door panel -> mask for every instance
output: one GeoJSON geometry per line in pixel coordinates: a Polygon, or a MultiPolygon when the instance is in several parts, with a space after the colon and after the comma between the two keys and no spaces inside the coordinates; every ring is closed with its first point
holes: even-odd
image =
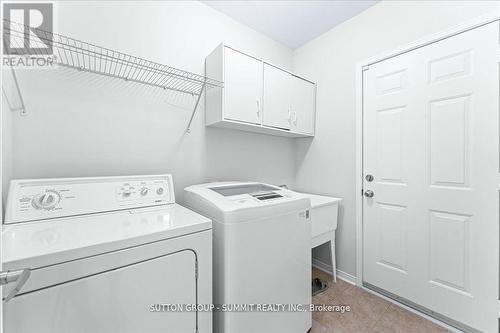
{"type": "Polygon", "coordinates": [[[256,59],[234,50],[226,47],[224,51],[225,63],[224,87],[225,91],[225,95],[224,117],[228,119],[250,123],[261,124],[261,119],[263,68],[263,63],[256,59]]]}
{"type": "Polygon", "coordinates": [[[465,50],[467,51],[460,52],[456,54],[452,54],[444,56],[445,57],[435,59],[429,62],[429,82],[433,83],[444,80],[455,78],[466,75],[470,74],[471,70],[471,61],[472,59],[471,50],[465,50]]]}
{"type": "MultiPolygon", "coordinates": [[[[410,279],[413,279],[414,263],[409,259],[414,248],[412,235],[415,231],[415,225],[409,222],[415,211],[410,185],[415,184],[420,169],[413,167],[420,159],[411,151],[415,149],[414,136],[409,130],[419,121],[415,116],[415,105],[411,98],[411,92],[415,87],[414,82],[407,79],[420,75],[411,65],[415,58],[410,53],[372,67],[365,73],[365,100],[366,108],[364,121],[365,125],[364,160],[365,174],[372,174],[375,180],[365,183],[365,190],[372,190],[376,193],[373,198],[366,198],[364,210],[364,231],[365,235],[364,254],[364,279],[371,284],[406,298],[411,298],[415,296],[412,289],[407,288],[410,279]]],[[[425,124],[421,120],[421,127],[425,124]]]]}
{"type": "Polygon", "coordinates": [[[378,111],[376,116],[377,126],[377,139],[379,143],[377,146],[377,168],[379,172],[378,175],[382,181],[389,182],[404,183],[403,176],[402,146],[401,137],[402,139],[403,114],[405,111],[405,107],[397,107],[379,111],[378,111]]]}
{"type": "Polygon", "coordinates": [[[437,186],[456,186],[467,187],[469,178],[470,134],[470,95],[466,95],[430,101],[429,106],[429,121],[428,126],[429,158],[430,184],[437,186]]]}
{"type": "Polygon", "coordinates": [[[263,125],[285,129],[290,129],[291,125],[291,116],[290,112],[291,100],[291,83],[292,75],[282,70],[268,64],[264,64],[264,82],[263,105],[263,125]]]}
{"type": "Polygon", "coordinates": [[[499,211],[498,178],[499,165],[498,70],[498,21],[457,35],[370,66],[363,74],[364,92],[364,174],[373,174],[373,182],[364,181],[364,189],[375,192],[372,198],[365,197],[363,211],[364,263],[364,281],[453,320],[462,323],[464,328],[472,328],[484,332],[497,332],[498,272],[498,231],[499,211]]]}
{"type": "Polygon", "coordinates": [[[429,235],[430,239],[430,253],[429,257],[430,275],[429,273],[430,282],[438,286],[447,288],[454,292],[465,293],[470,297],[470,291],[469,245],[471,217],[466,215],[435,211],[430,211],[429,217],[430,231],[429,235]]]}
{"type": "Polygon", "coordinates": [[[406,224],[408,219],[406,206],[379,203],[377,208],[378,212],[378,221],[380,221],[379,228],[380,228],[378,242],[378,259],[377,264],[378,264],[397,271],[399,273],[406,273],[407,269],[407,247],[406,224]]]}

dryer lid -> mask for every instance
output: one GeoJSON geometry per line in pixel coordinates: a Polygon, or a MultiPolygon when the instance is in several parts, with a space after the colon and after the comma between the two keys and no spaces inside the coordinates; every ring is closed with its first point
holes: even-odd
{"type": "Polygon", "coordinates": [[[11,270],[25,268],[32,269],[106,253],[171,238],[211,229],[211,220],[177,204],[161,206],[64,218],[26,223],[13,224],[4,226],[2,233],[2,252],[4,269],[11,270]]]}

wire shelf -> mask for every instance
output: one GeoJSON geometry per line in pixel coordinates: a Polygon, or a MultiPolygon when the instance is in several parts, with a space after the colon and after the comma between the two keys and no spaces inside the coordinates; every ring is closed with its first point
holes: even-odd
{"type": "Polygon", "coordinates": [[[31,30],[38,38],[30,38],[29,56],[44,56],[43,51],[48,45],[52,45],[52,50],[55,61],[58,65],[135,82],[193,95],[200,95],[204,88],[223,87],[223,83],[203,76],[151,61],[114,50],[36,28],[32,28],[16,22],[4,20],[4,40],[10,41],[11,48],[14,52],[18,49],[26,53],[25,44],[25,35],[31,30]]]}
{"type": "Polygon", "coordinates": [[[4,43],[9,43],[10,51],[8,55],[33,56],[47,56],[45,51],[51,45],[54,61],[57,65],[106,76],[156,87],[172,91],[189,94],[196,97],[196,103],[188,125],[188,131],[204,90],[212,88],[222,88],[224,83],[204,76],[158,63],[145,59],[89,43],[69,37],[3,19],[4,43]],[[26,38],[30,33],[39,38],[26,38]]]}

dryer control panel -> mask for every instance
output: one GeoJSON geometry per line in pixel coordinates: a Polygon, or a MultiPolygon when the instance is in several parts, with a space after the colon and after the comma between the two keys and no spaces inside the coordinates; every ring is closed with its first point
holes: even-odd
{"type": "Polygon", "coordinates": [[[96,213],[169,204],[175,203],[173,184],[171,175],[154,175],[146,176],[105,177],[85,178],[36,179],[24,180],[13,180],[10,185],[6,212],[5,223],[16,223],[37,220],[96,213]]]}

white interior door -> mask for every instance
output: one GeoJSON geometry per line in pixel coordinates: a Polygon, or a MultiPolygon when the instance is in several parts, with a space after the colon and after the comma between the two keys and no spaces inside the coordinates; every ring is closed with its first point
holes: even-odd
{"type": "Polygon", "coordinates": [[[264,79],[263,102],[263,125],[285,129],[290,129],[291,125],[291,117],[290,110],[292,93],[291,95],[291,84],[292,76],[291,74],[273,66],[268,64],[264,64],[264,79]]]}
{"type": "Polygon", "coordinates": [[[292,127],[293,130],[300,133],[313,134],[315,114],[315,95],[316,93],[314,84],[298,77],[292,76],[292,103],[291,107],[292,127]]]}
{"type": "Polygon", "coordinates": [[[365,195],[363,210],[364,265],[363,270],[364,282],[406,299],[435,313],[462,324],[465,329],[474,329],[483,332],[498,332],[498,274],[499,198],[498,185],[499,163],[499,111],[498,56],[499,24],[494,22],[370,66],[363,74],[364,92],[364,187],[365,195]]]}
{"type": "Polygon", "coordinates": [[[225,102],[224,111],[224,117],[228,119],[257,124],[261,124],[262,114],[261,110],[262,102],[263,64],[261,61],[234,50],[226,47],[224,51],[225,62],[224,75],[225,102]]]}

